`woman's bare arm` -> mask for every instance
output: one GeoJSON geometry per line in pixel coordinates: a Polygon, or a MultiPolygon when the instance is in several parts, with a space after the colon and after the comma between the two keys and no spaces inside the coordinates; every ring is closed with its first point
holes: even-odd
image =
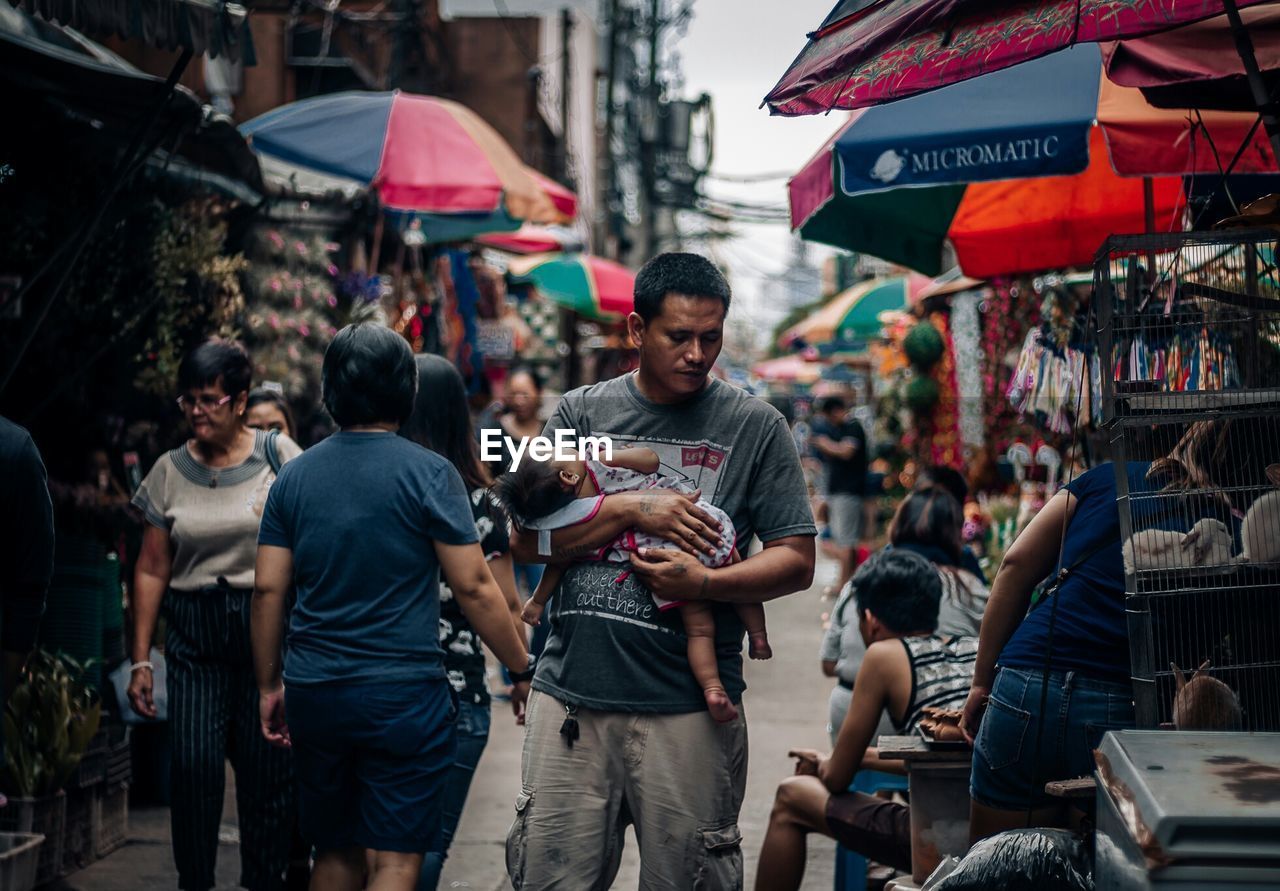
{"type": "MultiPolygon", "coordinates": [[[[145,528],[140,552],[135,566],[133,595],[131,601],[133,624],[132,662],[136,663],[148,661],[162,601],[170,580],[172,565],[171,543],[168,530],[148,524],[145,528]]],[[[133,709],[141,715],[154,718],[157,714],[153,697],[153,672],[146,668],[139,668],[132,673],[128,693],[133,709]]]]}
{"type": "Polygon", "coordinates": [[[436,541],[434,546],[443,574],[447,578],[458,604],[468,621],[498,658],[513,672],[524,672],[527,668],[527,647],[522,635],[513,623],[503,591],[499,588],[478,544],[451,545],[436,541]]]}
{"type": "Polygon", "coordinates": [[[994,679],[997,659],[1026,614],[1034,587],[1053,572],[1058,562],[1064,530],[1074,512],[1077,500],[1063,489],[1053,497],[1015,540],[1006,553],[996,574],[982,620],[973,681],[960,726],[971,743],[994,679]]]}

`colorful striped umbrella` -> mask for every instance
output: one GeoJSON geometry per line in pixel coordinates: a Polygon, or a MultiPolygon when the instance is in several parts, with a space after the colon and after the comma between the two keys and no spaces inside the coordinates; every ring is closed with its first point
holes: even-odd
{"type": "Polygon", "coordinates": [[[550,256],[545,255],[517,258],[508,265],[508,276],[514,284],[529,284],[558,304],[589,318],[616,322],[633,311],[635,274],[616,262],[588,254],[575,253],[550,256]]]}
{"type": "Polygon", "coordinates": [[[833,342],[854,345],[879,335],[881,328],[880,315],[885,312],[904,309],[911,304],[917,294],[931,283],[929,277],[914,274],[886,279],[872,279],[852,286],[834,297],[814,313],[785,331],[779,339],[779,345],[788,348],[799,342],[814,346],[833,342]]]}
{"type": "Polygon", "coordinates": [[[381,93],[349,92],[332,94],[295,102],[248,121],[240,127],[256,152],[323,174],[354,181],[375,192],[384,207],[394,211],[441,215],[467,214],[479,217],[496,214],[499,223],[514,229],[509,221],[562,222],[565,214],[497,132],[467,107],[449,100],[394,91],[381,93]]]}
{"type": "MultiPolygon", "coordinates": [[[[775,115],[819,114],[834,108],[860,108],[907,97],[1032,60],[1074,44],[1116,40],[1153,34],[1223,13],[1221,0],[1003,0],[840,0],[764,101],[775,115]]],[[[1268,0],[1235,0],[1239,8],[1257,5],[1268,0]]]]}
{"type": "Polygon", "coordinates": [[[948,239],[966,275],[984,277],[1088,263],[1106,234],[1146,229],[1143,182],[1118,176],[1154,176],[1152,205],[1157,231],[1180,228],[1186,204],[1180,174],[1218,174],[1218,161],[1241,151],[1238,172],[1275,172],[1276,165],[1265,138],[1253,131],[1251,115],[1207,112],[1200,120],[1186,112],[1153,109],[1136,89],[1121,88],[1102,77],[1101,56],[1096,46],[1085,46],[908,99],[858,112],[789,183],[793,227],[805,238],[879,256],[932,275],[951,265],[943,256],[948,239]]]}

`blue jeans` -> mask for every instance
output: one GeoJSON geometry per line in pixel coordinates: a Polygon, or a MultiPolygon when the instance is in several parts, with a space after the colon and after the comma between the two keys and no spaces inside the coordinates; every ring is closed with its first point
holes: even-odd
{"type": "Polygon", "coordinates": [[[456,724],[457,750],[453,765],[447,778],[441,803],[440,850],[425,853],[417,886],[418,891],[435,891],[450,844],[458,825],[475,771],[488,740],[491,718],[489,707],[461,701],[456,724]]]}
{"type": "Polygon", "coordinates": [[[971,776],[971,798],[978,803],[1000,810],[1024,810],[1029,806],[1042,807],[1061,802],[1044,794],[1045,782],[1085,776],[1094,770],[1093,752],[1107,731],[1133,728],[1135,721],[1131,684],[1094,679],[1072,671],[1050,673],[1039,765],[1035,764],[1043,671],[1000,667],[977,734],[971,776]]]}

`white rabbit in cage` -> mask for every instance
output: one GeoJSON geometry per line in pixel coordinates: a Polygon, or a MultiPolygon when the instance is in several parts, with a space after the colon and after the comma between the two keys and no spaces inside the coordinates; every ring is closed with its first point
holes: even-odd
{"type": "Polygon", "coordinates": [[[1201,519],[1186,533],[1155,529],[1144,530],[1133,534],[1124,544],[1122,550],[1126,573],[1147,570],[1161,570],[1183,568],[1224,566],[1232,562],[1233,541],[1230,529],[1219,520],[1201,519]]]}
{"type": "MultiPolygon", "coordinates": [[[[1241,526],[1242,553],[1235,559],[1243,563],[1267,563],[1280,562],[1280,488],[1264,493],[1249,507],[1241,526]]],[[[1280,487],[1280,464],[1268,465],[1266,472],[1269,480],[1275,485],[1280,487]]]]}

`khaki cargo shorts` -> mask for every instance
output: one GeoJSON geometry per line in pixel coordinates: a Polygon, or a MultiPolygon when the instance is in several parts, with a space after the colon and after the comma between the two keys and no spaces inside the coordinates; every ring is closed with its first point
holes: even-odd
{"type": "Polygon", "coordinates": [[[570,749],[559,732],[567,714],[562,702],[535,690],[529,700],[522,763],[522,785],[506,847],[507,869],[514,888],[522,890],[592,891],[610,887],[619,868],[625,825],[633,824],[640,848],[640,889],[706,889],[710,891],[735,891],[743,886],[741,839],[737,822],[745,790],[747,759],[747,735],[744,715],[729,724],[717,724],[705,711],[683,714],[642,714],[577,710],[580,736],[570,749]]]}

